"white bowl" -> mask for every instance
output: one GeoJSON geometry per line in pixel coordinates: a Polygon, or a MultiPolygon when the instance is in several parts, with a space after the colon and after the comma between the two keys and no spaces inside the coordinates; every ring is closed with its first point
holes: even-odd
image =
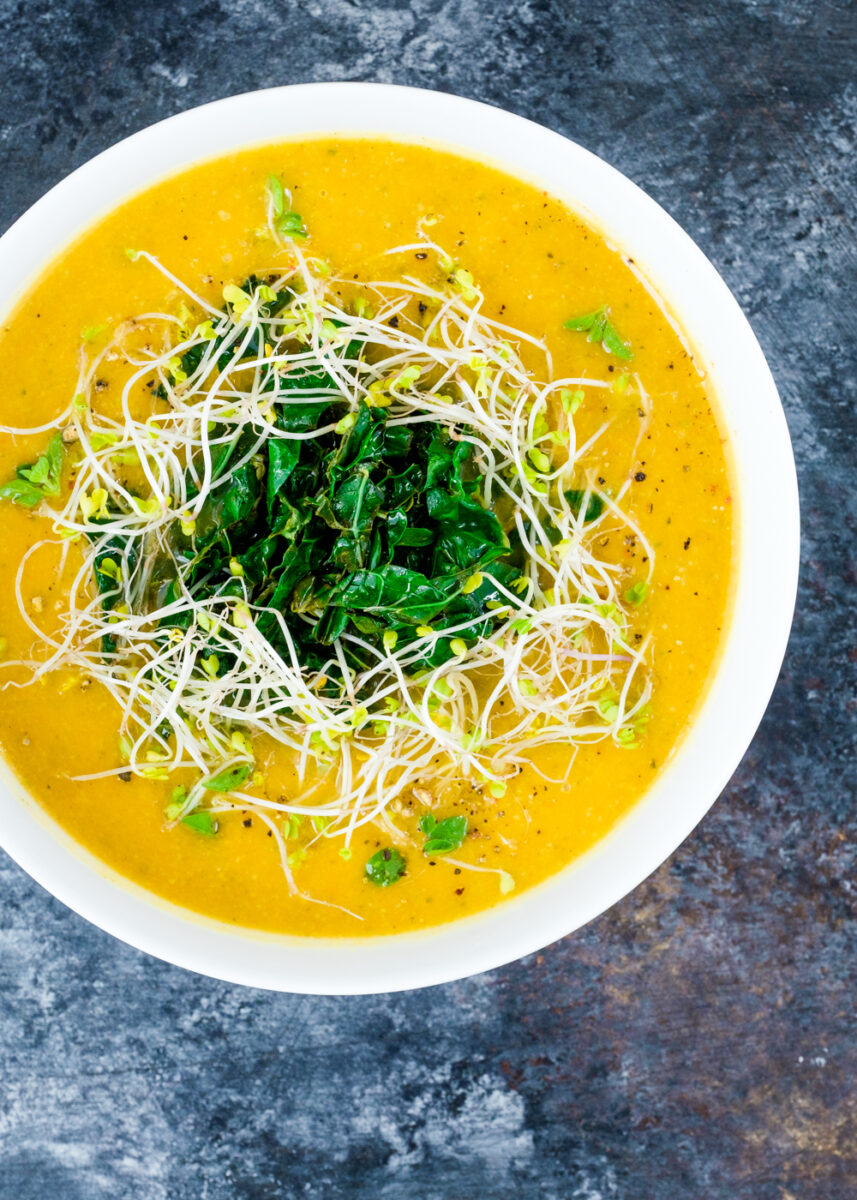
{"type": "Polygon", "coordinates": [[[370,84],[334,83],[286,87],[236,96],[183,113],[126,139],[77,170],[44,196],[0,240],[1,315],[66,244],[128,197],[181,168],[247,146],[248,131],[265,130],[265,141],[320,135],[362,135],[438,145],[487,162],[548,190],[585,215],[633,258],[682,325],[713,382],[732,446],[738,485],[737,587],[725,645],[701,711],[670,763],[633,809],[597,845],[557,875],[487,912],[427,931],[368,939],[308,939],[255,933],[196,916],[129,883],[76,844],[28,797],[7,766],[0,764],[0,841],[7,852],[46,889],[100,928],[151,954],[193,970],[238,983],[302,993],[352,994],[399,990],[449,981],[507,963],[577,929],[628,893],[669,856],[710,808],[744,754],[767,705],[785,650],[797,588],[799,513],[793,454],[775,384],[751,328],[720,276],[688,236],[657,204],[617,171],[575,143],[526,120],[472,101],[430,91],[370,84]]]}

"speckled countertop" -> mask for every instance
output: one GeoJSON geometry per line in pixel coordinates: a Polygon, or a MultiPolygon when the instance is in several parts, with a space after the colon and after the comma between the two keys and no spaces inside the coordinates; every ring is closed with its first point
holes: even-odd
{"type": "Polygon", "coordinates": [[[0,1199],[5,1200],[506,1200],[850,1200],[857,1192],[857,960],[855,818],[857,814],[857,359],[855,273],[857,10],[849,0],[601,0],[411,0],[154,0],[0,0],[0,229],[72,168],[127,133],[183,108],[246,89],[307,80],[381,80],[445,89],[505,106],[580,140],[641,184],[692,234],[725,276],[754,324],[781,388],[800,468],[804,530],[800,599],[789,654],[769,713],[736,777],[702,826],[644,886],[582,932],[510,967],[450,986],[391,997],[324,999],[264,994],[195,977],[140,955],[79,920],[0,855],[0,1199]]]}

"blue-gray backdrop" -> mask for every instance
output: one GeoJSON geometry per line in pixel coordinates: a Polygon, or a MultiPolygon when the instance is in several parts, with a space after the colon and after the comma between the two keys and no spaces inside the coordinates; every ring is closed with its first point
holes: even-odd
{"type": "Polygon", "coordinates": [[[246,89],[309,80],[381,80],[444,89],[502,105],[578,139],[639,182],[692,234],[722,272],[752,320],[781,388],[799,463],[804,523],[802,586],[790,650],[772,706],[746,759],[718,805],[684,846],[637,892],[584,931],[522,962],[461,983],[408,995],[335,1000],[269,995],[198,978],[144,957],[78,920],[0,855],[0,1197],[4,1200],[469,1200],[845,1200],[857,1194],[857,1046],[855,1042],[855,679],[857,675],[855,177],[857,9],[849,0],[433,0],[156,0],[0,0],[0,229],[72,168],[126,134],[183,108],[246,89]]]}

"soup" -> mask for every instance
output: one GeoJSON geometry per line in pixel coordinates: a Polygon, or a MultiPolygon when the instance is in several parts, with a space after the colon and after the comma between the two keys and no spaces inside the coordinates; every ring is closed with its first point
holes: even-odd
{"type": "Polygon", "coordinates": [[[0,354],[6,387],[0,404],[2,503],[0,740],[7,760],[46,811],[107,865],[164,898],[211,917],[259,929],[319,936],[381,935],[441,923],[497,904],[556,872],[594,844],[637,801],[670,757],[698,706],[720,645],[729,592],[734,520],[727,456],[705,375],[632,263],[553,197],[489,167],[428,148],[360,140],[299,142],[250,150],[193,168],[132,199],[98,223],[52,265],[2,326],[0,354]]]}

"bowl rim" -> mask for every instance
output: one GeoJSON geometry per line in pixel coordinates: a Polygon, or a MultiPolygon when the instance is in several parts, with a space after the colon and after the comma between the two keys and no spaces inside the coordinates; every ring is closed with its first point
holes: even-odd
{"type": "Polygon", "coordinates": [[[799,505],[793,453],[776,385],[750,325],[723,280],[696,244],[654,200],[613,167],[565,136],[499,108],[442,92],[375,83],[317,83],[285,86],[231,96],[177,114],[124,139],[73,171],[26,211],[0,239],[0,315],[6,315],[37,276],[75,237],[124,200],[184,168],[245,147],[322,136],[420,143],[474,158],[545,189],[591,221],[615,246],[628,251],[670,314],[680,314],[681,327],[712,379],[721,420],[727,430],[739,500],[731,618],[704,698],[672,759],[639,801],[597,844],[554,876],[487,911],[427,930],[366,938],[300,938],[237,928],[191,913],[130,883],[73,840],[29,797],[6,763],[0,761],[0,844],[20,866],[63,903],[110,934],[165,961],[229,982],[305,994],[361,994],[387,992],[448,982],[508,963],[575,931],[626,895],[669,857],[712,806],[746,751],[767,706],[785,652],[796,597],[799,551],[799,505]],[[247,128],[267,130],[261,142],[246,139],[247,128]]]}

